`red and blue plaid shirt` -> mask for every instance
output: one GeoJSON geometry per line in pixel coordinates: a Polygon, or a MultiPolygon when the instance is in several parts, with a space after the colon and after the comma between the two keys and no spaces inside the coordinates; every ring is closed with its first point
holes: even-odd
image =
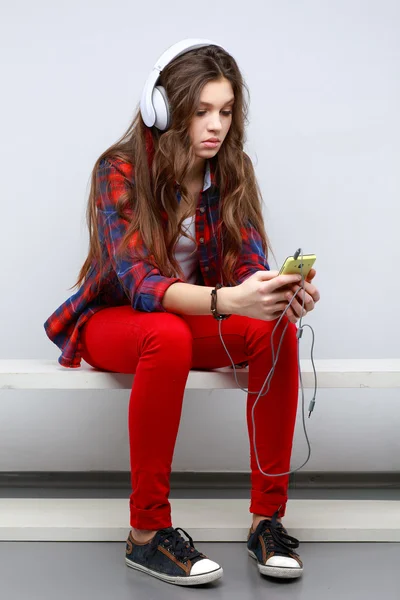
{"type": "MultiPolygon", "coordinates": [[[[46,334],[62,351],[58,361],[64,367],[77,368],[81,363],[80,329],[94,313],[109,306],[129,304],[136,310],[151,312],[157,311],[166,312],[162,304],[163,297],[170,284],[184,281],[177,277],[165,277],[151,264],[142,259],[116,257],[116,250],[128,227],[128,222],[119,216],[116,209],[118,199],[127,186],[126,178],[133,182],[133,168],[131,164],[115,158],[101,160],[96,174],[99,192],[96,202],[98,231],[104,260],[104,270],[101,280],[98,267],[93,263],[84,281],[76,293],[66,300],[44,323],[46,334]]],[[[208,160],[203,189],[199,196],[195,219],[195,232],[198,249],[199,272],[198,285],[213,286],[221,280],[221,255],[215,234],[220,218],[220,194],[215,182],[215,173],[212,160],[208,160]]],[[[235,285],[239,284],[256,271],[270,269],[263,250],[261,237],[249,222],[247,227],[242,229],[242,249],[234,271],[235,285]]],[[[177,197],[180,202],[179,186],[176,185],[177,197]]],[[[141,250],[146,256],[146,248],[141,250]]],[[[163,218],[168,219],[165,212],[163,218]]]]}

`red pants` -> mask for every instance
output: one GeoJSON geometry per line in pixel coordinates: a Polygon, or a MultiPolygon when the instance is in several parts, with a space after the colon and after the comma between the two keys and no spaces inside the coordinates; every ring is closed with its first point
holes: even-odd
{"type": "MultiPolygon", "coordinates": [[[[82,328],[83,359],[98,369],[115,372],[135,373],[130,399],[128,419],[132,492],[130,498],[130,523],[133,528],[154,530],[171,526],[171,509],[169,501],[171,465],[179,426],[186,381],[190,368],[209,369],[231,366],[218,334],[218,322],[211,316],[195,316],[156,312],[150,313],[134,310],[128,305],[106,308],[94,314],[82,328]]],[[[259,399],[254,415],[258,456],[262,469],[267,473],[280,473],[289,471],[298,399],[298,374],[296,325],[289,323],[268,393],[259,399]]],[[[277,321],[267,321],[234,315],[222,322],[222,336],[234,363],[249,361],[249,391],[259,391],[272,365],[270,338],[277,321]]],[[[280,506],[279,516],[285,516],[289,476],[266,477],[259,472],[254,454],[251,409],[258,394],[248,394],[246,412],[250,446],[251,492],[250,512],[270,517],[280,506]]],[[[287,320],[286,315],[273,335],[275,358],[282,332],[287,320]]]]}

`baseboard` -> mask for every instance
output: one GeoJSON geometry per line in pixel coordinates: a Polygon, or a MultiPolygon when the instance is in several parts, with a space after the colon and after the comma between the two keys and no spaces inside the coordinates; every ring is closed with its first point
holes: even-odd
{"type": "MultiPolygon", "coordinates": [[[[89,488],[110,489],[115,488],[130,489],[130,473],[117,471],[45,472],[4,472],[0,473],[0,488],[15,487],[27,488],[48,487],[75,488],[89,488]]],[[[289,481],[289,489],[324,489],[385,488],[400,489],[400,472],[304,472],[293,473],[289,481]]],[[[204,489],[209,488],[220,489],[234,488],[232,489],[250,488],[250,473],[236,472],[172,472],[170,477],[171,489],[204,489]]]]}
{"type": "MultiPolygon", "coordinates": [[[[112,541],[125,542],[129,532],[129,499],[81,499],[6,498],[0,500],[0,541],[112,541]]],[[[288,500],[284,523],[290,534],[303,542],[400,542],[400,514],[398,502],[384,501],[332,500],[288,500]]],[[[190,534],[196,542],[245,542],[251,522],[248,499],[232,499],[228,501],[221,499],[171,499],[173,526],[182,528],[190,534]]]]}

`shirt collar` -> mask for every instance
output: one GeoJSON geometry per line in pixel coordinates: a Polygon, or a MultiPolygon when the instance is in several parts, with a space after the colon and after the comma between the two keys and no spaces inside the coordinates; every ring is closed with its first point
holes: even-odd
{"type": "Polygon", "coordinates": [[[210,161],[208,160],[206,160],[206,164],[204,180],[203,187],[203,191],[207,190],[211,185],[211,174],[210,161]]]}
{"type": "MultiPolygon", "coordinates": [[[[203,187],[202,191],[205,191],[215,184],[215,169],[212,161],[208,159],[206,161],[204,177],[203,182],[203,187]]],[[[179,185],[175,180],[175,185],[179,187],[179,185]]]]}

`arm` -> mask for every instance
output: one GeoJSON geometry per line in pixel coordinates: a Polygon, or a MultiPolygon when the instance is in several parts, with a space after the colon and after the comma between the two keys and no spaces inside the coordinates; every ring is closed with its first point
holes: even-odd
{"type": "MultiPolygon", "coordinates": [[[[215,287],[202,286],[185,283],[175,283],[166,290],[163,300],[163,305],[168,311],[181,314],[198,315],[211,315],[211,292],[215,287]]],[[[234,314],[236,309],[234,288],[227,287],[218,290],[217,301],[217,308],[219,313],[224,314],[234,314]]]]}
{"type": "MultiPolygon", "coordinates": [[[[218,302],[217,307],[219,313],[236,314],[239,308],[236,287],[254,273],[263,270],[270,270],[263,250],[261,237],[254,227],[249,222],[247,228],[241,229],[243,243],[240,255],[235,268],[234,275],[236,286],[222,288],[218,292],[218,302]]],[[[167,310],[184,314],[196,314],[205,315],[210,314],[211,298],[211,291],[214,287],[199,286],[182,283],[176,283],[170,286],[165,294],[163,303],[167,310]]]]}
{"type": "MultiPolygon", "coordinates": [[[[127,184],[123,172],[114,162],[104,159],[100,163],[97,175],[99,194],[97,201],[99,234],[100,240],[105,246],[112,266],[134,309],[149,312],[157,311],[162,312],[167,311],[161,302],[168,287],[177,282],[181,282],[182,279],[165,277],[150,263],[139,257],[119,258],[116,252],[129,224],[117,214],[116,205],[120,196],[126,189],[127,184]]],[[[133,243],[129,248],[133,250],[133,243]]]]}
{"type": "MultiPolygon", "coordinates": [[[[211,300],[211,291],[213,287],[201,286],[185,283],[179,278],[169,278],[162,275],[151,263],[143,261],[139,256],[137,260],[117,257],[116,250],[127,229],[128,223],[117,214],[116,204],[120,196],[126,189],[126,183],[124,175],[116,165],[107,160],[102,160],[97,174],[99,187],[99,197],[97,202],[100,240],[105,244],[112,266],[134,309],[149,312],[173,312],[182,314],[205,315],[210,314],[211,300]]],[[[217,307],[219,312],[231,314],[235,312],[234,288],[224,288],[218,291],[218,303],[217,307]]]]}
{"type": "MultiPolygon", "coordinates": [[[[184,314],[196,314],[205,315],[210,314],[211,298],[211,291],[214,287],[199,286],[182,283],[175,283],[166,291],[163,302],[164,306],[171,311],[184,314]]],[[[234,272],[236,287],[254,273],[263,270],[270,270],[263,250],[261,237],[254,227],[249,222],[247,228],[241,228],[243,244],[234,272]]],[[[234,286],[222,288],[218,292],[218,313],[235,314],[239,308],[237,302],[237,293],[234,286]]]]}
{"type": "Polygon", "coordinates": [[[266,270],[270,270],[263,248],[261,236],[249,221],[246,227],[241,227],[242,240],[243,240],[241,252],[237,261],[234,272],[234,277],[237,286],[251,275],[258,271],[266,270]]]}

